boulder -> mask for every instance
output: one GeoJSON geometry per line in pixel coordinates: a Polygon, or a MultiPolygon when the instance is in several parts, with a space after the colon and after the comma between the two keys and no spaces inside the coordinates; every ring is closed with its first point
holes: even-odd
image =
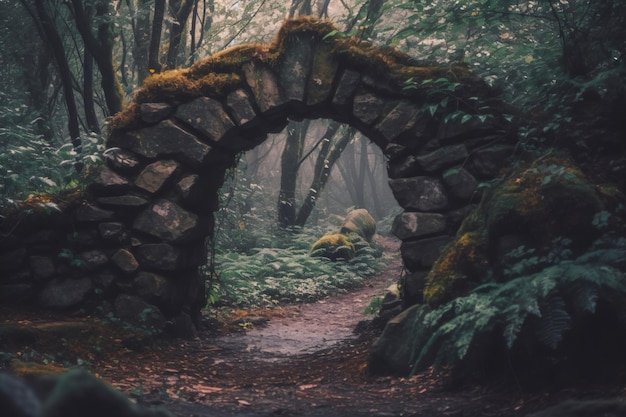
{"type": "Polygon", "coordinates": [[[372,242],[371,241],[376,232],[376,222],[366,209],[357,209],[351,211],[345,218],[340,230],[340,233],[344,234],[355,233],[364,239],[368,242],[372,242]]]}
{"type": "Polygon", "coordinates": [[[46,307],[57,308],[68,308],[73,307],[84,302],[86,298],[93,288],[92,281],[88,278],[80,279],[54,279],[47,284],[39,294],[39,300],[42,305],[46,307]]]}
{"type": "Polygon", "coordinates": [[[347,260],[352,259],[355,255],[355,248],[353,244],[347,236],[338,232],[337,234],[329,234],[324,236],[314,243],[311,248],[310,256],[317,257],[325,257],[334,261],[335,260],[343,259],[347,260]]]}

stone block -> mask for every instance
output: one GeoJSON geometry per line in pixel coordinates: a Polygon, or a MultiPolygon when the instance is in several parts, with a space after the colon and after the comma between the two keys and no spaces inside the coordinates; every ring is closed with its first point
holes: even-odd
{"type": "Polygon", "coordinates": [[[119,269],[125,273],[130,273],[134,272],[139,268],[139,264],[133,254],[129,250],[121,248],[112,255],[111,260],[119,269]]]}
{"type": "Polygon", "coordinates": [[[427,154],[419,155],[416,159],[421,169],[426,172],[435,172],[447,167],[463,161],[469,156],[466,147],[462,143],[457,145],[445,146],[427,154]]]}
{"type": "Polygon", "coordinates": [[[154,305],[150,304],[138,297],[125,294],[121,294],[114,300],[114,310],[116,316],[137,325],[147,327],[157,331],[165,329],[166,323],[166,319],[158,308],[154,305]]]}
{"type": "Polygon", "coordinates": [[[508,160],[514,151],[514,147],[509,145],[495,145],[490,147],[478,149],[473,152],[467,166],[468,170],[473,174],[479,177],[486,178],[494,178],[504,166],[506,166],[508,160]]]}
{"type": "Polygon", "coordinates": [[[166,242],[180,242],[199,237],[202,233],[202,229],[197,215],[183,209],[176,204],[168,200],[161,199],[142,212],[135,220],[133,227],[137,231],[151,235],[160,239],[166,242]]]}
{"type": "Polygon", "coordinates": [[[170,120],[166,120],[156,125],[139,130],[133,133],[132,138],[127,145],[134,152],[146,158],[156,158],[173,155],[182,162],[188,164],[193,168],[198,168],[206,162],[211,151],[211,147],[199,140],[193,135],[179,127],[170,120]]]}
{"type": "Polygon", "coordinates": [[[163,186],[179,168],[179,164],[172,160],[161,160],[148,165],[143,170],[135,181],[136,186],[152,194],[159,192],[163,186]]]}
{"type": "Polygon", "coordinates": [[[150,272],[140,272],[133,280],[133,287],[136,293],[140,298],[149,303],[158,306],[162,311],[169,304],[175,292],[175,290],[172,285],[166,277],[150,272]]]}
{"type": "Polygon", "coordinates": [[[389,184],[396,199],[400,205],[407,210],[414,211],[428,212],[442,210],[447,208],[448,200],[443,183],[439,179],[431,177],[419,176],[417,177],[394,179],[389,180],[389,184]]]}
{"type": "Polygon", "coordinates": [[[20,268],[24,264],[26,260],[27,252],[26,248],[17,248],[17,249],[0,254],[0,271],[5,272],[3,273],[14,271],[20,268]]]}
{"type": "Polygon", "coordinates": [[[395,105],[374,128],[376,130],[388,141],[392,141],[402,134],[410,130],[414,125],[417,119],[418,109],[413,103],[406,101],[401,101],[395,105]]]}
{"type": "Polygon", "coordinates": [[[313,107],[327,102],[331,97],[333,85],[338,69],[338,64],[333,55],[331,45],[324,43],[320,43],[317,47],[314,57],[310,76],[308,81],[307,92],[307,105],[313,107]]]}
{"type": "Polygon", "coordinates": [[[307,83],[308,78],[311,71],[311,66],[313,59],[313,53],[314,37],[299,36],[285,39],[283,47],[284,48],[279,65],[279,86],[282,97],[288,102],[303,103],[305,99],[307,83]]]}
{"type": "Polygon", "coordinates": [[[446,221],[443,215],[436,213],[405,212],[396,216],[392,228],[392,233],[401,240],[407,240],[440,233],[446,230],[446,221]]]}
{"type": "Polygon", "coordinates": [[[361,75],[357,72],[347,70],[343,72],[336,88],[332,101],[333,106],[340,115],[347,117],[351,114],[353,98],[356,90],[360,83],[361,75]]]}
{"type": "Polygon", "coordinates": [[[180,250],[173,246],[168,244],[163,243],[161,244],[147,244],[136,247],[136,252],[142,266],[147,269],[152,270],[175,271],[179,266],[179,261],[181,257],[180,250]]]}
{"type": "Polygon", "coordinates": [[[243,66],[246,81],[254,95],[258,107],[262,113],[266,113],[278,110],[285,102],[280,95],[278,80],[276,76],[270,68],[263,64],[255,62],[251,62],[243,66]]]}
{"type": "Polygon", "coordinates": [[[229,117],[220,101],[206,97],[201,97],[191,102],[179,105],[175,115],[177,119],[192,127],[206,137],[210,141],[224,145],[222,142],[223,138],[235,127],[235,123],[229,117]]]}
{"type": "Polygon", "coordinates": [[[91,250],[79,253],[79,258],[82,263],[80,266],[82,270],[92,271],[97,269],[107,264],[109,260],[108,256],[103,251],[99,250],[91,250]]]}
{"type": "Polygon", "coordinates": [[[401,252],[404,264],[408,270],[412,272],[420,270],[429,269],[439,257],[443,248],[455,239],[451,236],[444,235],[415,241],[409,241],[401,243],[401,252]]]}
{"type": "Polygon", "coordinates": [[[90,187],[96,190],[100,193],[118,193],[126,191],[130,188],[130,184],[128,180],[105,166],[101,166],[98,170],[90,187]]]}
{"type": "Polygon", "coordinates": [[[31,271],[33,277],[36,281],[40,281],[48,279],[54,276],[56,269],[54,260],[48,256],[29,256],[29,263],[31,271]]]}
{"type": "Polygon", "coordinates": [[[478,182],[471,173],[462,167],[450,169],[443,173],[443,180],[447,187],[451,196],[469,203],[474,198],[475,200],[478,182]]]}
{"type": "Polygon", "coordinates": [[[103,206],[121,208],[133,208],[145,206],[149,202],[145,198],[133,195],[123,195],[121,196],[101,197],[97,199],[97,202],[103,206]]]}
{"type": "Polygon", "coordinates": [[[377,95],[365,92],[360,92],[354,97],[353,104],[353,116],[362,123],[368,126],[372,125],[381,116],[385,102],[377,95]]]}
{"type": "Polygon", "coordinates": [[[74,217],[76,221],[81,223],[98,222],[104,221],[113,220],[114,215],[114,211],[107,210],[94,206],[90,204],[84,204],[78,207],[77,207],[74,213],[74,217]]]}
{"type": "Polygon", "coordinates": [[[109,166],[120,172],[131,173],[135,172],[140,166],[140,161],[136,154],[125,149],[114,147],[106,150],[103,154],[105,160],[109,166]]]}
{"type": "Polygon", "coordinates": [[[44,307],[53,308],[68,308],[76,306],[84,302],[93,289],[93,286],[90,278],[84,278],[80,279],[55,279],[51,281],[43,288],[39,294],[39,301],[44,307]]]}
{"type": "Polygon", "coordinates": [[[170,116],[173,111],[173,106],[167,103],[142,103],[140,107],[140,112],[141,118],[145,123],[152,124],[157,123],[165,119],[170,116]]]}
{"type": "Polygon", "coordinates": [[[421,169],[417,161],[415,156],[405,152],[403,156],[397,156],[395,160],[388,162],[388,175],[390,179],[405,178],[414,177],[422,173],[421,169]]]}
{"type": "Polygon", "coordinates": [[[226,105],[230,111],[234,118],[234,122],[239,126],[244,126],[248,124],[254,124],[257,115],[252,104],[253,102],[249,95],[241,88],[230,93],[226,98],[226,105]]]}

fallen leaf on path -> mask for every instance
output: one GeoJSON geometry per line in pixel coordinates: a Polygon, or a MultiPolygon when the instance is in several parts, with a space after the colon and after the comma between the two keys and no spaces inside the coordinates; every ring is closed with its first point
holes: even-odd
{"type": "Polygon", "coordinates": [[[300,385],[298,388],[301,390],[306,390],[308,389],[317,387],[317,384],[307,384],[303,385],[300,385]]]}
{"type": "Polygon", "coordinates": [[[244,406],[248,406],[252,405],[252,404],[244,400],[238,400],[238,404],[244,406]]]}

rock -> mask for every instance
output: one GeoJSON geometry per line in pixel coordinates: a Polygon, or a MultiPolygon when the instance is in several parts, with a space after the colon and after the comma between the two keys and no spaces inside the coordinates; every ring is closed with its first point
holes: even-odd
{"type": "Polygon", "coordinates": [[[80,206],[76,209],[74,214],[76,221],[85,223],[90,222],[94,222],[109,221],[113,220],[114,213],[111,211],[102,209],[98,207],[94,206],[90,204],[85,204],[80,206]]]}
{"type": "Polygon", "coordinates": [[[108,255],[101,250],[92,250],[80,253],[78,259],[83,263],[79,266],[84,270],[91,271],[95,270],[107,264],[109,260],[108,255]]]}
{"type": "Polygon", "coordinates": [[[10,284],[0,285],[0,301],[4,303],[11,304],[17,304],[28,301],[32,300],[35,294],[35,292],[33,284],[27,283],[21,283],[19,284],[10,284]]]}
{"type": "Polygon", "coordinates": [[[172,160],[163,160],[147,165],[135,181],[136,186],[152,194],[159,192],[167,181],[179,169],[180,165],[172,160]]]}
{"type": "Polygon", "coordinates": [[[108,164],[117,170],[130,173],[134,172],[136,168],[140,166],[140,161],[136,154],[127,150],[119,148],[108,148],[103,154],[104,157],[108,164]]]}
{"type": "Polygon", "coordinates": [[[467,168],[475,175],[486,178],[494,178],[498,173],[507,163],[508,159],[512,154],[514,150],[514,147],[510,145],[495,145],[487,148],[483,148],[473,151],[467,168]]]}
{"type": "Polygon", "coordinates": [[[98,189],[99,192],[104,193],[117,193],[127,191],[130,185],[128,180],[105,166],[99,168],[91,186],[98,189]]]}
{"type": "Polygon", "coordinates": [[[371,125],[379,118],[382,113],[385,102],[377,95],[370,93],[361,93],[356,95],[353,102],[353,113],[354,117],[366,125],[371,125]]]}
{"type": "Polygon", "coordinates": [[[151,206],[140,214],[135,220],[133,227],[136,230],[156,237],[166,242],[180,242],[192,239],[201,235],[201,228],[199,223],[198,216],[181,208],[181,207],[168,200],[161,199],[157,201],[151,206]]]}
{"type": "Polygon", "coordinates": [[[355,255],[355,248],[353,244],[346,235],[339,233],[335,234],[329,234],[324,236],[314,243],[311,248],[310,256],[317,257],[325,257],[334,261],[341,259],[347,260],[352,259],[355,255]]]}
{"type": "Polygon", "coordinates": [[[326,44],[318,44],[313,58],[313,62],[310,76],[308,81],[306,106],[316,106],[321,105],[327,101],[332,93],[333,84],[338,68],[338,64],[332,55],[332,48],[326,44]]]}
{"type": "Polygon", "coordinates": [[[133,286],[137,295],[147,302],[158,306],[162,308],[168,305],[174,291],[172,286],[167,278],[157,274],[148,272],[139,272],[133,281],[133,286]]]}
{"type": "Polygon", "coordinates": [[[2,271],[11,272],[16,270],[23,266],[26,260],[27,250],[24,248],[20,248],[0,255],[0,270],[2,271]]]}
{"type": "Polygon", "coordinates": [[[0,409],[5,417],[40,417],[41,403],[33,391],[24,381],[6,373],[0,373],[0,409]]]}
{"type": "Polygon", "coordinates": [[[387,113],[383,120],[378,123],[375,128],[389,143],[405,132],[409,131],[416,122],[418,111],[417,107],[413,103],[406,101],[400,101],[392,110],[387,113]]]}
{"type": "Polygon", "coordinates": [[[392,226],[392,233],[401,240],[406,240],[440,233],[446,230],[446,223],[445,218],[442,214],[431,213],[403,212],[396,217],[392,226]]]}
{"type": "Polygon", "coordinates": [[[253,93],[257,104],[262,113],[277,111],[279,107],[285,104],[279,93],[279,85],[276,75],[268,67],[263,64],[253,62],[244,65],[243,69],[246,81],[253,93]]]}
{"type": "Polygon", "coordinates": [[[456,163],[464,161],[468,156],[467,148],[463,144],[454,145],[441,147],[434,151],[423,155],[419,155],[416,159],[417,163],[424,172],[435,172],[441,169],[452,165],[456,163]]]}
{"type": "MultiPolygon", "coordinates": [[[[203,135],[209,140],[215,143],[220,143],[220,145],[225,146],[226,142],[222,140],[236,125],[229,117],[220,101],[206,97],[201,97],[197,99],[179,106],[175,114],[175,117],[192,127],[203,135]]],[[[236,151],[241,150],[237,147],[236,151]]]]}
{"type": "Polygon", "coordinates": [[[173,110],[173,106],[167,103],[142,103],[140,107],[140,112],[142,120],[147,123],[151,124],[159,122],[167,117],[171,114],[173,110]]]}
{"type": "Polygon", "coordinates": [[[368,361],[368,369],[372,374],[379,375],[385,375],[404,376],[408,375],[411,370],[411,359],[413,354],[410,341],[412,340],[416,324],[426,313],[426,308],[422,305],[416,305],[399,314],[388,322],[382,334],[373,344],[370,350],[370,355],[368,361]]]}
{"type": "Polygon", "coordinates": [[[207,161],[211,151],[211,147],[197,139],[195,136],[184,130],[169,120],[165,120],[156,125],[142,129],[133,133],[123,145],[130,146],[130,150],[146,158],[156,158],[174,155],[177,159],[193,168],[199,168],[207,161]]]}
{"type": "Polygon", "coordinates": [[[407,210],[427,212],[445,209],[448,204],[448,199],[443,184],[437,178],[418,176],[420,177],[393,179],[389,180],[389,184],[396,199],[401,206],[407,210]]]}
{"type": "Polygon", "coordinates": [[[92,281],[88,278],[80,279],[54,279],[45,286],[39,294],[39,301],[44,307],[65,309],[76,306],[83,303],[93,288],[92,281]]]}
{"type": "Polygon", "coordinates": [[[166,319],[157,307],[149,303],[138,297],[125,294],[121,294],[115,299],[114,306],[114,311],[116,316],[122,319],[139,326],[161,331],[166,327],[166,319]]]}
{"type": "Polygon", "coordinates": [[[151,410],[138,406],[112,387],[84,370],[73,370],[55,377],[47,377],[54,379],[54,388],[48,398],[44,401],[40,417],[113,417],[173,417],[170,413],[162,409],[151,410]]]}
{"type": "Polygon", "coordinates": [[[294,37],[285,39],[284,46],[284,52],[279,67],[279,87],[281,91],[281,96],[288,101],[294,102],[294,104],[303,103],[305,98],[308,77],[311,70],[311,65],[313,58],[313,45],[314,39],[309,37],[294,37]]]}
{"type": "Polygon", "coordinates": [[[477,200],[476,195],[476,190],[478,186],[478,181],[468,171],[461,167],[457,168],[452,168],[443,173],[443,180],[447,187],[451,196],[469,202],[473,200],[477,200]]]}
{"type": "Polygon", "coordinates": [[[108,242],[119,242],[125,239],[125,228],[124,224],[117,222],[103,222],[98,225],[99,232],[102,239],[108,242]]]}
{"type": "Polygon", "coordinates": [[[239,126],[243,126],[254,121],[257,115],[252,104],[252,100],[246,91],[241,89],[238,89],[228,94],[226,100],[226,104],[229,109],[231,114],[234,115],[234,122],[239,126]]]}
{"type": "Polygon", "coordinates": [[[138,261],[136,260],[134,256],[129,250],[125,249],[120,249],[112,255],[111,260],[114,264],[118,266],[122,271],[126,273],[130,273],[134,272],[138,269],[139,265],[138,261]]]}
{"type": "Polygon", "coordinates": [[[414,305],[423,303],[423,292],[425,288],[425,282],[428,271],[417,271],[405,275],[403,282],[402,291],[403,303],[404,307],[409,307],[414,305]]]}
{"type": "Polygon", "coordinates": [[[31,269],[32,275],[35,280],[40,281],[48,279],[52,277],[55,273],[55,264],[52,258],[47,256],[30,256],[29,259],[29,264],[31,269]]]}
{"type": "Polygon", "coordinates": [[[341,226],[340,233],[343,234],[355,233],[360,236],[368,242],[370,243],[376,232],[376,222],[366,209],[356,209],[349,212],[341,226]]]}
{"type": "Polygon", "coordinates": [[[441,254],[442,248],[453,240],[453,236],[440,236],[408,242],[403,242],[401,246],[401,252],[405,266],[411,271],[430,268],[441,254]]]}
{"type": "Polygon", "coordinates": [[[139,259],[143,267],[150,270],[153,269],[167,271],[174,271],[179,267],[180,251],[173,246],[165,243],[160,244],[147,244],[137,247],[136,251],[139,259]]]}
{"type": "Polygon", "coordinates": [[[339,83],[337,87],[332,101],[333,105],[338,112],[345,117],[351,112],[352,98],[360,82],[361,76],[359,73],[347,69],[341,76],[339,83]]]}
{"type": "Polygon", "coordinates": [[[98,203],[104,206],[111,206],[117,208],[130,208],[141,207],[147,205],[149,201],[141,197],[133,195],[123,195],[121,196],[101,197],[97,199],[98,203]]]}

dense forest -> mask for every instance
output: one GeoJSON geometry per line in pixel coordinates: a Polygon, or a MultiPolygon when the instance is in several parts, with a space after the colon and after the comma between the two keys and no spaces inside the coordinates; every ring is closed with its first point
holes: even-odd
{"type": "MultiPolygon", "coordinates": [[[[118,137],[133,126],[136,109],[146,104],[155,114],[162,110],[145,97],[184,106],[188,85],[177,79],[209,67],[214,85],[234,64],[228,61],[234,53],[250,51],[255,59],[283,41],[285,21],[312,23],[325,32],[311,35],[350,51],[382,51],[370,61],[440,69],[445,76],[395,78],[380,73],[378,84],[400,82],[402,94],[427,97],[418,113],[441,123],[417,157],[419,167],[427,156],[448,169],[443,174],[447,189],[458,188],[449,206],[463,199],[463,209],[443,213],[406,200],[398,179],[411,169],[410,145],[383,147],[352,124],[310,114],[266,127],[267,138],[236,153],[219,185],[218,199],[202,254],[177,252],[170,273],[201,260],[201,317],[182,308],[190,323],[180,323],[180,315],[152,311],[149,304],[128,308],[140,320],[119,320],[105,300],[110,286],[135,293],[156,306],[174,290],[148,267],[138,279],[83,286],[81,305],[61,302],[56,293],[37,299],[54,307],[51,311],[15,309],[16,292],[0,293],[0,372],[0,407],[13,407],[12,392],[29,389],[15,375],[47,374],[82,366],[148,406],[151,394],[177,415],[435,415],[506,415],[523,416],[566,399],[588,398],[595,401],[557,406],[552,416],[622,415],[626,340],[626,133],[626,3],[621,1],[363,0],[242,0],[0,0],[0,154],[1,270],[9,271],[0,288],[19,288],[20,270],[28,261],[35,281],[65,273],[77,284],[84,274],[96,283],[110,278],[95,270],[107,263],[68,248],[56,249],[55,262],[45,260],[47,240],[17,261],[12,232],[28,222],[20,213],[60,213],[96,186],[106,193],[125,183],[113,173],[103,181],[106,163],[129,167],[119,160],[118,137]],[[384,288],[358,293],[360,338],[291,362],[283,356],[241,359],[247,348],[218,341],[226,334],[252,331],[269,321],[288,322],[293,306],[316,305],[307,321],[343,310],[327,298],[381,284],[384,288]],[[87,314],[97,317],[98,330],[73,321],[60,326],[60,338],[45,332],[44,317],[52,323],[87,314]],[[468,138],[470,152],[455,157],[446,130],[481,132],[468,138]],[[284,383],[305,396],[302,409],[281,405],[293,394],[277,389],[284,383]],[[232,352],[194,371],[194,360],[204,351],[232,352]],[[471,159],[485,147],[503,164],[480,167],[471,159]],[[343,400],[358,398],[360,388],[370,393],[350,412],[343,400]],[[423,236],[438,243],[433,256],[416,238],[423,236]],[[273,399],[252,414],[241,411],[267,397],[273,399]],[[466,388],[445,408],[450,386],[466,388]],[[221,398],[233,402],[209,409],[199,407],[221,398]],[[162,362],[162,367],[136,368],[143,362],[162,362]],[[114,353],[121,340],[129,355],[114,353]],[[323,389],[352,391],[343,397],[323,389]],[[130,373],[150,373],[140,382],[130,373]],[[111,360],[128,372],[113,371],[111,360]],[[499,145],[505,135],[514,142],[499,145]],[[76,337],[81,347],[66,342],[76,337]]],[[[64,416],[83,399],[64,395],[82,384],[90,395],[101,390],[121,408],[102,411],[105,415],[148,415],[86,374],[69,372],[55,382],[29,381],[39,399],[25,396],[15,416],[64,416]]],[[[108,242],[129,240],[112,258],[128,278],[138,269],[132,251],[142,254],[139,264],[165,265],[173,252],[141,252],[139,247],[157,246],[156,235],[177,244],[192,238],[168,229],[154,234],[138,221],[139,239],[116,234],[108,242]]],[[[181,163],[153,159],[152,165],[181,177],[181,163]]],[[[82,228],[66,231],[81,246],[82,228]]],[[[259,340],[247,339],[248,350],[261,349],[259,340]]],[[[114,234],[111,219],[98,232],[114,234]]],[[[137,185],[154,194],[150,181],[137,185]]],[[[71,294],[77,286],[58,286],[71,294]]]]}

